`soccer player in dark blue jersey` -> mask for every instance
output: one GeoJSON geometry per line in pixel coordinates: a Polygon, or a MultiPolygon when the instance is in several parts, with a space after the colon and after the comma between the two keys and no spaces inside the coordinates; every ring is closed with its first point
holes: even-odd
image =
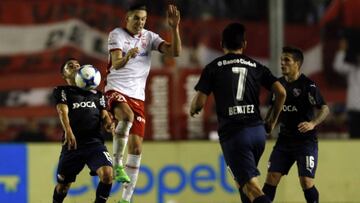
{"type": "Polygon", "coordinates": [[[105,203],[109,196],[112,184],[113,174],[111,157],[104,143],[102,128],[103,126],[108,132],[112,132],[114,128],[112,121],[105,109],[105,100],[103,94],[96,90],[85,90],[75,86],[74,80],[76,72],[80,67],[79,62],[75,59],[70,59],[61,66],[61,73],[67,84],[66,86],[59,86],[55,88],[53,94],[55,99],[57,111],[64,131],[63,144],[57,171],[57,184],[54,190],[53,197],[53,203],[62,203],[72,183],[86,164],[90,170],[90,175],[98,175],[100,180],[96,192],[96,196],[95,203],[105,203]]]}
{"type": "Polygon", "coordinates": [[[291,167],[295,162],[297,163],[299,179],[304,192],[305,198],[308,203],[319,203],[319,194],[314,184],[314,179],[318,161],[318,142],[315,127],[323,121],[329,113],[329,109],[320,93],[319,89],[314,82],[301,73],[300,68],[303,62],[303,54],[300,49],[293,47],[284,47],[282,51],[281,62],[281,67],[283,76],[279,80],[285,88],[287,93],[286,100],[279,118],[280,132],[277,140],[269,160],[269,166],[266,181],[262,191],[273,200],[275,196],[276,188],[279,183],[282,176],[288,174],[291,167]],[[314,109],[318,109],[317,113],[314,109]]]}
{"type": "Polygon", "coordinates": [[[218,132],[221,146],[225,160],[231,173],[232,173],[240,193],[241,199],[245,202],[266,203],[271,202],[262,191],[257,178],[260,174],[257,168],[258,163],[265,147],[266,134],[266,130],[270,132],[274,128],[286,97],[286,93],[283,87],[271,73],[269,69],[256,61],[245,55],[243,53],[247,43],[245,39],[245,28],[242,24],[236,23],[230,23],[223,31],[221,44],[225,54],[221,57],[217,58],[205,67],[195,88],[197,92],[191,103],[190,115],[193,116],[199,113],[204,106],[208,96],[212,92],[215,99],[217,116],[219,124],[218,132]],[[275,91],[275,103],[265,128],[264,123],[260,115],[259,106],[259,94],[261,86],[269,90],[275,91]]]}

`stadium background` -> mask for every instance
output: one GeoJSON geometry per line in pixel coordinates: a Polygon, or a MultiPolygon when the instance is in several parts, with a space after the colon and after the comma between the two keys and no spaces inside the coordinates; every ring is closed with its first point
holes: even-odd
{"type": "MultiPolygon", "coordinates": [[[[52,87],[63,83],[59,70],[60,65],[69,57],[78,58],[82,64],[92,64],[99,68],[104,76],[107,65],[107,33],[113,28],[123,24],[125,9],[132,0],[47,0],[1,0],[0,5],[0,187],[0,202],[49,202],[55,181],[54,176],[58,154],[60,150],[61,128],[51,99],[52,87]]],[[[187,113],[193,93],[193,87],[204,65],[215,57],[221,54],[219,43],[222,28],[231,21],[240,21],[247,26],[247,37],[249,45],[246,53],[266,64],[270,63],[270,46],[269,9],[271,0],[202,0],[196,1],[179,0],[174,1],[182,13],[181,32],[183,44],[183,52],[179,58],[173,59],[154,53],[152,63],[153,67],[147,84],[147,128],[144,157],[144,165],[139,182],[139,188],[134,202],[167,203],[192,202],[237,202],[238,198],[230,179],[221,167],[221,155],[216,140],[216,118],[214,114],[213,101],[209,102],[203,114],[197,118],[190,118],[187,113]]],[[[353,161],[355,154],[359,154],[360,141],[349,139],[346,127],[345,99],[346,95],[346,79],[333,71],[332,62],[345,28],[360,29],[360,15],[354,11],[360,9],[359,0],[346,0],[353,3],[349,10],[343,10],[337,15],[330,12],[329,8],[334,4],[335,0],[284,0],[284,34],[283,43],[298,46],[304,50],[305,60],[302,71],[313,79],[320,87],[331,109],[330,115],[319,128],[320,145],[319,168],[316,180],[323,202],[360,202],[360,194],[355,190],[360,186],[359,161],[353,161]]],[[[167,38],[167,28],[163,17],[166,4],[170,1],[158,0],[148,4],[150,16],[146,27],[167,38]]],[[[280,185],[277,200],[284,202],[304,202],[295,170],[280,185]]],[[[91,178],[85,169],[66,202],[89,202],[95,192],[91,178]]],[[[266,170],[266,162],[274,140],[270,140],[260,164],[263,176],[266,170]]],[[[267,94],[263,91],[261,98],[263,105],[267,94]]],[[[109,202],[115,202],[116,186],[112,198],[109,202]]]]}

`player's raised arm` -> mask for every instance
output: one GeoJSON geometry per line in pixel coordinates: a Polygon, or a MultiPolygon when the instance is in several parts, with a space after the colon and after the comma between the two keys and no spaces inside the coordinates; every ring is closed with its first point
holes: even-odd
{"type": "Polygon", "coordinates": [[[159,46],[160,51],[166,55],[173,56],[179,56],[182,48],[179,28],[180,18],[180,12],[175,5],[168,5],[167,16],[168,25],[170,26],[172,35],[171,43],[167,42],[162,43],[160,47],[159,46]]]}
{"type": "Polygon", "coordinates": [[[190,110],[190,114],[193,118],[197,113],[198,115],[200,112],[203,108],[206,102],[208,96],[205,94],[199,91],[197,91],[197,92],[193,99],[192,100],[190,110]]]}
{"type": "Polygon", "coordinates": [[[65,139],[63,144],[68,146],[68,150],[72,149],[76,149],[77,147],[76,139],[73,133],[72,129],[70,125],[70,121],[68,115],[68,106],[65,104],[57,104],[56,107],[62,126],[63,129],[65,134],[65,139]]]}
{"type": "Polygon", "coordinates": [[[286,96],[286,91],[279,81],[277,81],[273,83],[272,88],[272,92],[274,93],[275,99],[274,103],[272,106],[271,111],[272,112],[268,113],[266,121],[266,129],[267,133],[270,133],[274,128],[276,124],[281,111],[282,111],[282,108],[285,102],[286,96]]]}

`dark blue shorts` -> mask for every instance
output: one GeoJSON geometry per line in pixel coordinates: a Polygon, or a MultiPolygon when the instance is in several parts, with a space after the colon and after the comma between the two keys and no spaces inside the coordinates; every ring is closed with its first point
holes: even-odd
{"type": "Polygon", "coordinates": [[[58,183],[62,183],[64,184],[68,183],[75,182],[77,176],[86,164],[90,170],[90,175],[96,175],[96,170],[103,166],[112,166],[112,160],[110,155],[106,147],[102,144],[99,144],[91,146],[78,149],[69,151],[63,146],[60,157],[57,172],[57,179],[58,183]]]}
{"type": "Polygon", "coordinates": [[[260,125],[252,127],[244,128],[235,133],[228,138],[224,141],[220,143],[221,145],[225,160],[235,179],[242,187],[246,183],[252,178],[261,175],[257,167],[257,166],[265,147],[266,135],[265,130],[263,125],[260,125]]]}
{"type": "Polygon", "coordinates": [[[317,167],[318,161],[318,143],[309,143],[305,145],[300,147],[291,148],[279,146],[275,146],[273,150],[269,159],[269,165],[268,172],[278,172],[284,175],[287,175],[292,165],[296,162],[298,169],[298,175],[307,177],[314,178],[317,167]]]}

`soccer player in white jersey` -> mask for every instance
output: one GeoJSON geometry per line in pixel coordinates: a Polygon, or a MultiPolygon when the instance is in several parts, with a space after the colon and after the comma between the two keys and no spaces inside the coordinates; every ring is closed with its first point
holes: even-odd
{"type": "Polygon", "coordinates": [[[146,5],[134,5],[128,11],[126,17],[126,28],[116,28],[110,32],[108,40],[108,48],[110,55],[110,63],[108,73],[106,80],[105,93],[110,111],[118,122],[115,131],[113,138],[113,145],[115,180],[119,182],[126,183],[120,203],[129,203],[136,185],[139,170],[142,150],[142,144],[145,131],[145,119],[144,110],[145,90],[146,80],[150,70],[151,62],[151,51],[158,51],[169,56],[179,56],[181,49],[181,41],[179,31],[180,13],[176,6],[169,5],[167,11],[167,22],[171,29],[172,37],[171,42],[164,41],[159,35],[144,28],[147,17],[146,5]],[[123,156],[128,141],[128,154],[125,166],[123,164],[123,156]]]}

